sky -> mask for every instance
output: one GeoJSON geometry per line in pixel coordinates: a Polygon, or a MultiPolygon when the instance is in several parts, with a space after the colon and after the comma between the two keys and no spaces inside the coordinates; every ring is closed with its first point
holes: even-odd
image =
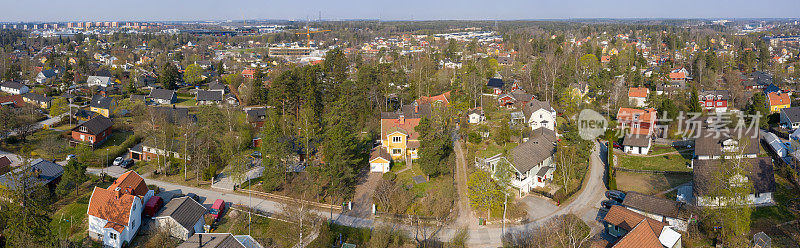
{"type": "Polygon", "coordinates": [[[0,0],[0,22],[107,21],[180,21],[266,19],[295,20],[316,19],[320,16],[325,20],[366,19],[395,20],[520,20],[543,19],[602,18],[800,18],[800,0],[527,0],[351,0],[347,1],[325,0],[264,0],[260,1],[250,0],[95,0],[0,0]]]}

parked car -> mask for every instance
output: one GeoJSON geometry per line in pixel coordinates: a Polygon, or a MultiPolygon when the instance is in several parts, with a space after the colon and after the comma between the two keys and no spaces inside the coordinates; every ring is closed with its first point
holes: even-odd
{"type": "Polygon", "coordinates": [[[65,161],[69,161],[76,158],[76,155],[72,154],[68,154],[70,155],[67,155],[65,161]]]}
{"type": "Polygon", "coordinates": [[[611,207],[615,205],[621,205],[619,206],[623,205],[617,201],[613,200],[605,200],[601,202],[601,206],[606,209],[610,209],[611,207]]]}
{"type": "Polygon", "coordinates": [[[619,142],[613,142],[613,148],[622,149],[623,149],[619,142]]]}
{"type": "Polygon", "coordinates": [[[224,211],[225,209],[225,201],[221,199],[217,199],[213,204],[209,212],[215,220],[218,220],[224,211]]]}
{"type": "Polygon", "coordinates": [[[147,202],[145,205],[144,211],[144,215],[148,217],[153,217],[160,209],[163,205],[163,199],[158,196],[152,196],[147,202]]]}
{"type": "Polygon", "coordinates": [[[203,203],[199,201],[199,196],[193,193],[189,193],[185,195],[196,201],[197,202],[202,204],[203,203]]]}
{"type": "Polygon", "coordinates": [[[616,190],[607,190],[605,194],[608,199],[614,200],[620,202],[622,202],[624,199],[626,194],[620,191],[616,190]]]}
{"type": "Polygon", "coordinates": [[[133,164],[133,160],[131,159],[125,159],[118,165],[123,168],[127,168],[131,166],[133,164]]]}
{"type": "Polygon", "coordinates": [[[118,166],[125,160],[121,157],[116,157],[118,158],[115,158],[112,164],[112,165],[117,166],[118,166]]]}

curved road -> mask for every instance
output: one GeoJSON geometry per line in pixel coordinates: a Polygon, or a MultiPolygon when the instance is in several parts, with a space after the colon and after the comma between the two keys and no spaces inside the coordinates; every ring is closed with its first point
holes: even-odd
{"type": "MultiPolygon", "coordinates": [[[[602,156],[607,149],[600,142],[595,142],[595,148],[591,155],[591,167],[587,175],[587,179],[581,191],[575,196],[571,202],[549,211],[535,214],[540,217],[527,224],[514,226],[508,226],[506,232],[513,232],[525,230],[534,227],[551,219],[556,216],[571,213],[578,215],[592,227],[594,234],[603,228],[595,219],[606,189],[603,182],[605,166],[602,156]]],[[[228,202],[249,206],[262,211],[274,213],[282,211],[282,204],[271,200],[255,197],[251,199],[246,195],[230,192],[224,193],[217,191],[175,184],[157,180],[145,178],[148,185],[156,185],[163,189],[167,194],[174,193],[186,193],[191,192],[203,197],[206,204],[210,204],[215,199],[222,199],[228,202]]],[[[468,247],[497,247],[502,246],[502,231],[500,227],[490,227],[470,225],[468,247]]],[[[379,220],[361,218],[324,211],[316,211],[321,217],[331,218],[335,223],[348,226],[369,228],[386,224],[379,220]]],[[[460,227],[456,224],[435,230],[427,230],[428,233],[435,232],[438,239],[444,241],[449,241],[455,234],[460,227]]],[[[106,167],[106,174],[117,177],[126,171],[118,166],[106,167]]],[[[405,230],[413,237],[417,231],[414,226],[404,225],[393,225],[398,228],[405,230]]],[[[95,168],[88,168],[87,173],[99,174],[101,169],[95,168]]],[[[459,159],[457,163],[466,162],[459,159]]],[[[459,143],[453,147],[461,147],[459,143]]],[[[460,153],[464,151],[456,151],[460,153]]]]}

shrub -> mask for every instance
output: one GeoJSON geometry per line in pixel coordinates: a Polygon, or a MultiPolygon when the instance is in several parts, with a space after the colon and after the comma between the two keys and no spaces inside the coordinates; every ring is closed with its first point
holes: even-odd
{"type": "Polygon", "coordinates": [[[202,179],[205,180],[211,180],[217,173],[217,169],[216,165],[210,165],[210,166],[204,169],[202,173],[202,179]]]}
{"type": "Polygon", "coordinates": [[[384,173],[382,177],[385,180],[390,181],[394,181],[396,179],[397,175],[393,172],[386,172],[388,173],[384,173]]]}
{"type": "Polygon", "coordinates": [[[150,190],[153,190],[154,192],[154,194],[156,194],[160,193],[160,188],[154,185],[149,185],[146,187],[150,190]]]}
{"type": "Polygon", "coordinates": [[[477,132],[473,131],[471,132],[469,132],[468,137],[469,142],[473,143],[477,143],[475,144],[482,142],[482,137],[477,132]]]}

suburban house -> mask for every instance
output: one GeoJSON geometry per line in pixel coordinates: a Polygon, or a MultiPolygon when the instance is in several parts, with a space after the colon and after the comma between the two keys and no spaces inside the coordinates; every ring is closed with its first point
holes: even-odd
{"type": "Polygon", "coordinates": [[[111,79],[111,77],[105,76],[89,76],[87,79],[87,86],[91,87],[95,86],[99,86],[106,87],[113,85],[114,83],[111,79]]]}
{"type": "Polygon", "coordinates": [[[629,101],[633,106],[640,107],[646,107],[646,101],[649,94],[649,90],[648,88],[640,87],[642,88],[634,87],[630,87],[629,90],[628,95],[629,101]]]}
{"type": "Polygon", "coordinates": [[[479,124],[485,121],[485,116],[482,108],[472,108],[474,109],[470,109],[467,113],[467,119],[468,123],[473,124],[479,124]]]}
{"type": "Polygon", "coordinates": [[[256,108],[251,108],[245,111],[247,118],[248,122],[252,125],[253,128],[261,128],[265,120],[266,116],[266,108],[264,107],[254,107],[256,108]]]}
{"type": "Polygon", "coordinates": [[[688,227],[688,221],[692,216],[686,204],[684,203],[662,198],[652,196],[633,191],[628,191],[621,205],[625,206],[628,209],[637,213],[653,219],[659,221],[667,223],[678,231],[686,232],[688,227]]]}
{"type": "Polygon", "coordinates": [[[524,106],[531,101],[534,100],[534,96],[526,92],[525,90],[517,88],[510,91],[511,92],[501,94],[497,98],[499,106],[510,108],[514,108],[517,106],[524,106]]]}
{"type": "Polygon", "coordinates": [[[94,148],[102,144],[107,138],[111,136],[113,123],[111,120],[103,116],[97,116],[89,120],[80,124],[72,129],[70,143],[75,144],[86,144],[93,148],[94,148]]]}
{"type": "Polygon", "coordinates": [[[197,247],[206,248],[264,248],[249,235],[233,235],[230,233],[196,233],[189,238],[189,239],[177,246],[177,248],[199,248],[197,247]]]}
{"type": "MultiPolygon", "coordinates": [[[[137,161],[141,160],[148,161],[155,159],[157,160],[162,157],[166,156],[175,159],[184,159],[184,156],[181,155],[185,153],[184,145],[186,145],[184,140],[176,139],[167,143],[168,149],[164,149],[165,145],[161,144],[153,137],[148,137],[141,143],[129,149],[131,159],[137,161]]],[[[191,161],[191,157],[186,157],[187,160],[191,161]]]]}
{"type": "Polygon", "coordinates": [[[16,82],[11,81],[7,81],[0,84],[0,91],[10,94],[15,95],[20,95],[28,93],[31,89],[29,87],[23,84],[16,82]]]}
{"type": "MultiPolygon", "coordinates": [[[[739,179],[728,183],[733,184],[743,181],[752,183],[753,187],[752,192],[748,195],[746,200],[748,204],[757,206],[774,205],[773,194],[776,190],[772,159],[769,157],[758,157],[754,158],[743,158],[743,162],[748,163],[748,175],[735,175],[734,178],[739,179]]],[[[696,201],[696,206],[705,207],[725,206],[730,204],[723,198],[714,196],[714,185],[721,184],[718,182],[714,182],[715,175],[721,170],[720,165],[721,161],[719,159],[703,160],[694,159],[693,164],[693,191],[696,201]]]]}
{"type": "Polygon", "coordinates": [[[152,89],[148,96],[149,99],[158,104],[173,104],[177,102],[177,95],[175,91],[174,90],[158,89],[152,89]]]}
{"type": "Polygon", "coordinates": [[[643,248],[678,248],[682,247],[682,243],[681,234],[676,231],[667,223],[650,218],[621,206],[616,205],[611,207],[603,219],[605,230],[609,235],[618,239],[609,247],[626,248],[630,247],[643,248]]]}
{"type": "Polygon", "coordinates": [[[701,128],[699,133],[696,135],[694,155],[695,160],[716,160],[722,158],[723,154],[727,159],[740,157],[749,158],[756,158],[760,150],[759,145],[760,132],[755,128],[740,131],[732,130],[705,128],[701,128]],[[740,153],[740,144],[747,145],[742,150],[741,156],[732,153],[740,153]],[[726,152],[732,154],[725,155],[726,152]]]}
{"type": "Polygon", "coordinates": [[[218,81],[215,81],[208,84],[208,90],[211,91],[222,91],[223,93],[227,93],[228,88],[227,85],[223,84],[218,81]]]}
{"type": "Polygon", "coordinates": [[[449,91],[436,96],[426,97],[422,97],[411,104],[402,106],[399,110],[392,112],[381,112],[381,146],[389,153],[393,160],[399,160],[404,159],[409,161],[417,158],[417,150],[420,146],[419,135],[415,128],[423,117],[430,115],[433,108],[442,107],[447,107],[449,104],[449,91]]]}
{"type": "Polygon", "coordinates": [[[685,81],[689,79],[690,79],[688,70],[684,68],[678,68],[680,69],[675,69],[670,72],[668,76],[670,81],[685,81]]]}
{"type": "Polygon", "coordinates": [[[549,103],[550,102],[536,100],[534,99],[529,102],[523,107],[522,111],[527,123],[531,128],[533,130],[540,128],[545,128],[555,132],[556,122],[556,116],[557,114],[555,110],[549,103]]]}
{"type": "Polygon", "coordinates": [[[90,107],[90,111],[97,113],[105,117],[110,117],[116,104],[116,100],[112,97],[108,97],[99,95],[94,95],[91,100],[90,107]]]}
{"type": "Polygon", "coordinates": [[[369,165],[370,163],[370,172],[374,172],[385,173],[390,171],[390,166],[392,158],[386,150],[383,147],[377,146],[373,148],[370,154],[369,165]]]}
{"type": "Polygon", "coordinates": [[[203,105],[222,104],[224,97],[224,95],[222,91],[214,91],[200,90],[196,92],[195,100],[197,105],[203,105]]]}
{"type": "Polygon", "coordinates": [[[790,93],[786,93],[778,91],[779,92],[773,92],[767,93],[769,108],[771,113],[778,113],[782,109],[791,107],[791,100],[790,93]]]}
{"type": "Polygon", "coordinates": [[[35,79],[35,81],[39,84],[44,84],[49,83],[57,77],[58,71],[57,71],[53,69],[49,69],[47,70],[43,70],[38,73],[35,79]]]}
{"type": "Polygon", "coordinates": [[[149,110],[155,112],[157,116],[165,119],[163,120],[172,124],[179,125],[185,122],[196,122],[197,120],[196,116],[189,113],[189,108],[177,108],[174,106],[170,107],[164,106],[158,106],[154,107],[149,110]]]}
{"type": "Polygon", "coordinates": [[[790,107],[788,108],[782,108],[780,111],[780,124],[785,128],[793,130],[799,128],[800,128],[800,107],[790,107]]]}
{"type": "Polygon", "coordinates": [[[650,136],[645,135],[633,134],[626,134],[622,143],[624,153],[635,154],[641,154],[645,155],[648,154],[651,147],[652,142],[650,136]]]}
{"type": "Polygon", "coordinates": [[[620,108],[617,114],[618,130],[625,130],[627,133],[648,136],[653,135],[656,121],[656,110],[652,108],[644,109],[620,108]]]}
{"type": "Polygon", "coordinates": [[[772,75],[762,71],[754,71],[746,76],[741,80],[745,89],[762,89],[769,85],[773,84],[773,79],[772,75]]]}
{"type": "MultiPolygon", "coordinates": [[[[13,190],[20,189],[17,187],[25,187],[25,194],[30,193],[34,191],[37,186],[46,186],[50,190],[54,190],[56,186],[59,182],[64,170],[62,166],[53,162],[39,158],[30,162],[30,164],[26,166],[20,166],[0,176],[0,186],[4,189],[13,190]],[[28,179],[26,181],[22,181],[23,177],[28,179]]],[[[11,162],[8,158],[4,157],[3,163],[7,163],[10,167],[11,162]]]]}
{"type": "Polygon", "coordinates": [[[726,112],[728,108],[729,102],[731,98],[730,92],[727,90],[705,90],[699,92],[698,96],[700,104],[707,110],[719,113],[722,112],[726,112]]]}
{"type": "Polygon", "coordinates": [[[28,93],[23,95],[23,100],[27,103],[31,104],[40,108],[44,108],[45,109],[49,108],[52,100],[52,97],[48,97],[48,96],[30,92],[28,93]]]}
{"type": "Polygon", "coordinates": [[[78,109],[73,115],[74,118],[80,122],[83,122],[88,121],[100,115],[98,113],[83,109],[78,109]]]}
{"type": "Polygon", "coordinates": [[[115,180],[107,189],[95,187],[91,196],[87,212],[88,218],[88,229],[89,237],[96,241],[102,242],[104,246],[119,248],[128,245],[135,236],[142,222],[142,212],[144,208],[144,204],[154,195],[154,191],[148,189],[142,177],[134,171],[128,171],[115,180]]]}
{"type": "Polygon", "coordinates": [[[172,236],[182,240],[187,240],[196,233],[200,233],[204,232],[204,227],[205,223],[204,216],[207,212],[207,210],[204,206],[188,196],[177,198],[173,198],[166,204],[164,206],[159,214],[153,218],[159,228],[168,230],[171,235],[172,236]]]}
{"type": "Polygon", "coordinates": [[[486,85],[488,89],[492,90],[493,94],[498,95],[502,94],[503,92],[504,81],[500,78],[492,78],[488,80],[487,85],[486,85]]]}
{"type": "MultiPolygon", "coordinates": [[[[535,129],[530,138],[510,151],[510,160],[508,160],[514,170],[514,176],[510,184],[519,190],[520,195],[527,193],[536,188],[544,187],[552,180],[556,167],[555,157],[557,137],[555,131],[545,128],[535,129]]],[[[494,163],[491,168],[492,172],[496,172],[498,168],[499,163],[494,163]]]]}

